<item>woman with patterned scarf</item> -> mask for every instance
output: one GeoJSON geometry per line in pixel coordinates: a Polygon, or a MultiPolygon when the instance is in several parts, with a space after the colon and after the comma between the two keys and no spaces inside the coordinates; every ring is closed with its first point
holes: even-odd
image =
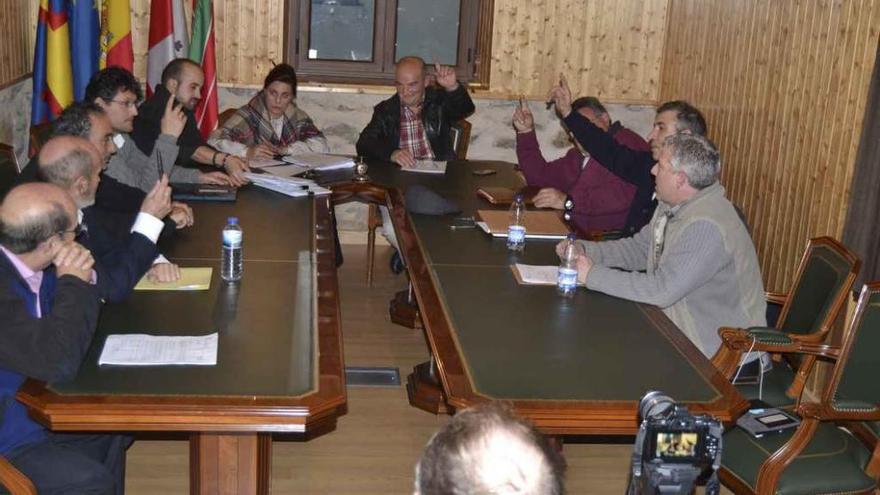
{"type": "Polygon", "coordinates": [[[208,144],[221,151],[248,159],[271,159],[277,155],[287,155],[305,152],[328,152],[329,148],[323,134],[318,130],[309,116],[295,104],[297,80],[294,68],[287,64],[279,64],[274,67],[265,78],[263,89],[211,134],[208,144]]]}

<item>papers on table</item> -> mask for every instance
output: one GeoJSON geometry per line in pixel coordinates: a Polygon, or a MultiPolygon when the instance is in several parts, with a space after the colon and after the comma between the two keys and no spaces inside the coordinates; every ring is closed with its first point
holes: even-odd
{"type": "Polygon", "coordinates": [[[249,167],[254,168],[262,168],[279,166],[285,164],[285,162],[280,160],[273,159],[259,158],[252,158],[247,161],[249,167]]]}
{"type": "Polygon", "coordinates": [[[292,164],[287,164],[282,162],[281,164],[267,167],[262,170],[269,174],[280,177],[293,177],[301,174],[309,170],[308,167],[292,164]]]}
{"type": "MultiPolygon", "coordinates": [[[[531,265],[516,263],[518,264],[511,265],[511,269],[517,281],[522,285],[557,285],[558,267],[554,266],[531,265]]],[[[582,286],[584,284],[577,283],[582,286]]]]}
{"type": "Polygon", "coordinates": [[[109,335],[106,340],[99,361],[99,365],[149,366],[158,365],[216,365],[217,361],[218,336],[216,332],[205,336],[155,336],[143,334],[119,334],[109,335]]]}
{"type": "Polygon", "coordinates": [[[321,195],[330,194],[330,190],[317,185],[314,181],[310,180],[293,177],[280,177],[268,174],[245,173],[244,175],[254,184],[261,187],[293,197],[299,197],[306,196],[310,194],[317,195],[321,195]]]}
{"type": "Polygon", "coordinates": [[[304,167],[309,170],[319,170],[323,171],[350,168],[355,166],[354,160],[350,156],[335,155],[320,153],[302,153],[295,155],[284,156],[283,160],[288,163],[304,167]]]}
{"type": "Polygon", "coordinates": [[[447,162],[445,161],[421,160],[416,160],[416,164],[412,167],[401,167],[402,171],[433,174],[445,174],[447,162]]]}
{"type": "Polygon", "coordinates": [[[180,269],[181,271],[181,277],[178,281],[166,283],[156,282],[151,282],[145,275],[135,287],[134,290],[156,291],[167,290],[180,290],[185,291],[208,290],[210,286],[213,268],[209,267],[200,267],[196,268],[190,267],[184,267],[180,269]]]}

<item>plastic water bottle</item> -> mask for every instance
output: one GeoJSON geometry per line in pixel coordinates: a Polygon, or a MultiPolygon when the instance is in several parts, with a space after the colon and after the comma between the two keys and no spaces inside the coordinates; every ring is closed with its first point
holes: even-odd
{"type": "Polygon", "coordinates": [[[576,264],[578,251],[576,241],[576,236],[572,232],[563,242],[563,246],[560,265],[559,264],[557,279],[557,287],[558,293],[564,297],[569,298],[573,297],[576,290],[577,282],[577,269],[576,264]]]}
{"type": "Polygon", "coordinates": [[[242,248],[243,232],[238,223],[238,217],[229,217],[227,223],[222,232],[222,254],[221,277],[225,282],[235,282],[240,280],[242,276],[243,266],[242,248]]]}
{"type": "Polygon", "coordinates": [[[508,229],[507,246],[510,251],[520,252],[524,249],[526,230],[524,225],[525,207],[522,195],[517,193],[510,208],[510,221],[508,229]]]}

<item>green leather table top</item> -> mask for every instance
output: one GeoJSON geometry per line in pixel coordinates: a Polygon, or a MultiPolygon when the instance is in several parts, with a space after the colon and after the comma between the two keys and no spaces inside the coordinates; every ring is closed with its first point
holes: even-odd
{"type": "Polygon", "coordinates": [[[188,234],[175,239],[173,252],[203,259],[172,259],[184,266],[210,266],[214,268],[210,291],[137,291],[126,303],[107,305],[103,308],[96,336],[76,378],[72,382],[51,384],[50,389],[61,394],[245,396],[299,396],[315,389],[316,355],[313,274],[310,248],[312,199],[292,199],[253,187],[241,191],[236,204],[214,203],[194,204],[196,224],[188,234]],[[204,335],[219,331],[217,366],[161,366],[139,367],[98,366],[97,362],[107,335],[119,333],[145,333],[153,335],[204,335]],[[227,285],[219,277],[220,232],[227,216],[233,214],[241,217],[245,235],[244,276],[238,285],[227,285]]]}
{"type": "Polygon", "coordinates": [[[475,390],[490,397],[502,399],[575,400],[636,400],[650,389],[662,390],[678,400],[698,402],[714,400],[718,393],[690,368],[681,354],[667,341],[640,307],[630,302],[582,289],[570,300],[561,299],[554,286],[520,286],[508,267],[433,266],[434,272],[475,390]]]}

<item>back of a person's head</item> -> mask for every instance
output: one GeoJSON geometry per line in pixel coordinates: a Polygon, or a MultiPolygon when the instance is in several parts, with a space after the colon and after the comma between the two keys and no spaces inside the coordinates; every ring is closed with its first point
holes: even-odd
{"type": "Polygon", "coordinates": [[[94,102],[96,98],[100,98],[106,102],[115,99],[118,93],[128,91],[135,95],[138,101],[142,98],[142,91],[139,83],[133,74],[129,71],[123,68],[116,66],[112,66],[101,70],[92,75],[86,87],[84,100],[94,102]]]}
{"type": "Polygon", "coordinates": [[[91,130],[91,116],[104,114],[103,109],[92,101],[88,100],[84,100],[72,104],[66,108],[52,124],[52,137],[61,136],[73,136],[87,138],[91,130]]]}
{"type": "Polygon", "coordinates": [[[516,415],[510,406],[503,403],[493,402],[458,412],[429,442],[416,468],[415,492],[421,495],[455,495],[474,494],[497,495],[559,495],[564,493],[564,461],[561,456],[532,425],[516,415]]]}
{"type": "Polygon", "coordinates": [[[572,111],[577,111],[583,108],[588,108],[594,112],[597,116],[607,114],[607,110],[598,98],[593,96],[583,96],[585,97],[580,97],[571,102],[571,107],[572,111]]]}
{"type": "Polygon", "coordinates": [[[670,162],[673,170],[683,171],[689,184],[696,189],[703,189],[717,182],[720,174],[721,162],[719,151],[709,139],[702,135],[678,133],[667,137],[663,144],[671,150],[670,162]]]}
{"type": "Polygon", "coordinates": [[[692,134],[704,136],[707,134],[707,124],[705,119],[701,112],[695,107],[686,101],[679,100],[664,102],[655,112],[658,114],[668,111],[675,111],[677,116],[676,131],[681,132],[687,131],[692,134]]]}

